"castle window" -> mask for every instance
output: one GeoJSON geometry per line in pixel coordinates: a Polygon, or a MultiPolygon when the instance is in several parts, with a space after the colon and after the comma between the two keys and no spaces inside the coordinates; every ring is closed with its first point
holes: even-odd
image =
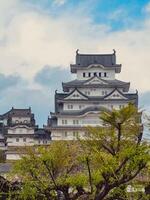
{"type": "Polygon", "coordinates": [[[78,94],[74,94],[73,97],[79,97],[79,95],[78,94]]]}
{"type": "Polygon", "coordinates": [[[83,77],[85,77],[86,73],[85,75],[85,71],[83,74],[83,77]]]}
{"type": "Polygon", "coordinates": [[[89,71],[88,76],[91,77],[91,73],[89,71]]]}
{"type": "Polygon", "coordinates": [[[28,121],[26,120],[24,120],[24,123],[28,123],[28,121]]]}
{"type": "Polygon", "coordinates": [[[102,91],[102,95],[107,95],[107,91],[102,91]]]}
{"type": "Polygon", "coordinates": [[[73,105],[68,105],[68,109],[73,109],[73,105]]]}
{"type": "Polygon", "coordinates": [[[99,74],[99,77],[101,77],[101,71],[99,74]]]}
{"type": "Polygon", "coordinates": [[[98,73],[94,72],[94,76],[98,75],[96,74],[98,73]]]}
{"type": "Polygon", "coordinates": [[[62,124],[65,125],[63,124],[67,124],[67,120],[62,120],[62,124]]]}
{"type": "Polygon", "coordinates": [[[23,138],[23,142],[26,142],[26,138],[23,138]]]}
{"type": "Polygon", "coordinates": [[[90,95],[90,91],[85,91],[85,95],[90,95]]]}
{"type": "Polygon", "coordinates": [[[73,120],[73,124],[76,125],[80,124],[79,123],[79,121],[77,120],[73,120]]]}
{"type": "Polygon", "coordinates": [[[15,123],[18,124],[19,122],[20,121],[16,120],[15,123]]]}
{"type": "Polygon", "coordinates": [[[19,142],[19,138],[16,138],[16,142],[19,142]]]}
{"type": "Polygon", "coordinates": [[[111,105],[111,109],[113,109],[113,105],[111,105]]]}
{"type": "Polygon", "coordinates": [[[79,135],[78,131],[73,131],[73,137],[76,137],[76,139],[79,135]]]}
{"type": "Polygon", "coordinates": [[[104,77],[107,77],[107,73],[105,71],[104,73],[104,77]]]}
{"type": "Polygon", "coordinates": [[[82,105],[79,105],[79,109],[82,109],[82,105]]]}
{"type": "Polygon", "coordinates": [[[119,105],[120,110],[121,109],[124,108],[124,105],[119,105]]]}
{"type": "Polygon", "coordinates": [[[62,134],[63,137],[67,137],[68,135],[67,131],[64,131],[62,134]]]}

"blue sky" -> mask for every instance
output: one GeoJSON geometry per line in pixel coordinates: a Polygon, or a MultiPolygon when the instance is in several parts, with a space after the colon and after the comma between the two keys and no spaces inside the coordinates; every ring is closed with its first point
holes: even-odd
{"type": "Polygon", "coordinates": [[[76,49],[80,49],[80,52],[87,53],[111,53],[113,48],[117,50],[117,61],[122,64],[122,72],[117,78],[122,80],[131,82],[131,91],[139,90],[139,99],[140,107],[150,110],[150,58],[149,54],[150,50],[150,1],[146,0],[68,0],[0,0],[0,89],[1,93],[0,104],[0,113],[8,111],[13,106],[17,108],[22,108],[31,106],[36,117],[37,123],[41,126],[46,123],[49,112],[54,110],[54,93],[56,89],[61,91],[61,82],[70,80],[73,78],[70,73],[69,65],[74,62],[76,49]]]}

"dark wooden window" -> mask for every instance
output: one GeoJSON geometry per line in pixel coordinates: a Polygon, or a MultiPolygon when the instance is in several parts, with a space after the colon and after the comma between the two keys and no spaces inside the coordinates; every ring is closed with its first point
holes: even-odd
{"type": "Polygon", "coordinates": [[[91,73],[88,73],[88,76],[91,77],[91,73]]]}
{"type": "Polygon", "coordinates": [[[96,74],[98,73],[94,72],[94,76],[98,75],[96,74]]]}
{"type": "Polygon", "coordinates": [[[83,77],[87,76],[86,75],[85,71],[83,74],[83,77]]]}
{"type": "Polygon", "coordinates": [[[107,75],[106,71],[105,73],[104,71],[104,77],[108,76],[107,75]]]}
{"type": "Polygon", "coordinates": [[[101,77],[101,71],[99,74],[99,77],[101,77]]]}

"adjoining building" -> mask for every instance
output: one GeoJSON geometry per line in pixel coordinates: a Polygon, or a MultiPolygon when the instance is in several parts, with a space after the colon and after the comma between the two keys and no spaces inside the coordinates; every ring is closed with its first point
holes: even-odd
{"type": "Polygon", "coordinates": [[[75,139],[79,136],[81,138],[85,136],[86,132],[85,126],[89,125],[93,126],[97,126],[101,124],[99,117],[101,111],[108,109],[119,109],[131,102],[137,106],[138,104],[138,93],[129,93],[130,82],[126,82],[116,79],[116,74],[121,73],[121,64],[116,64],[116,54],[115,49],[112,54],[80,54],[77,49],[76,56],[76,60],[75,64],[70,64],[71,72],[72,73],[76,74],[76,79],[70,82],[62,83],[63,93],[55,92],[55,112],[50,114],[47,125],[45,128],[51,132],[51,136],[52,140],[71,140],[75,139]]]}
{"type": "Polygon", "coordinates": [[[20,158],[19,150],[23,149],[23,147],[38,145],[45,145],[50,143],[51,137],[50,139],[50,134],[48,134],[46,130],[42,129],[39,129],[38,126],[35,121],[34,115],[31,111],[31,108],[25,109],[17,109],[12,107],[12,109],[6,113],[0,116],[1,121],[0,132],[0,147],[1,149],[6,151],[6,160],[15,160],[20,158]]]}

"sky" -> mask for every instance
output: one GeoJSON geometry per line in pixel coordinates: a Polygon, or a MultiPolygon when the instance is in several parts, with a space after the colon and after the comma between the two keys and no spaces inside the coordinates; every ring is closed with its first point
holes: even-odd
{"type": "Polygon", "coordinates": [[[112,53],[114,48],[116,50],[117,62],[122,64],[122,70],[121,74],[117,75],[118,79],[131,82],[131,92],[139,90],[139,106],[143,109],[150,110],[150,0],[68,0],[0,0],[0,113],[3,114],[13,107],[18,108],[27,108],[31,106],[32,110],[35,114],[36,122],[41,126],[47,123],[47,118],[50,112],[54,110],[54,96],[55,90],[61,91],[61,83],[75,78],[70,72],[70,64],[75,62],[75,52],[77,48],[82,53],[112,53]]]}

